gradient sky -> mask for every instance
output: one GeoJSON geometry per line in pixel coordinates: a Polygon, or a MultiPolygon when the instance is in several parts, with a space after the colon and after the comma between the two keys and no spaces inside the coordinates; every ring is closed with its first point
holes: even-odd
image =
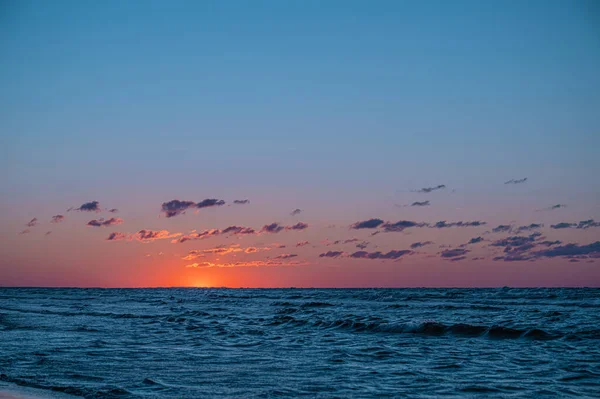
{"type": "Polygon", "coordinates": [[[3,1],[0,9],[0,285],[83,286],[377,287],[382,286],[600,286],[600,8],[595,1],[329,1],[325,2],[229,1],[52,1],[3,1]],[[175,199],[194,202],[186,212],[168,218],[160,205],[175,199]],[[274,222],[290,227],[301,221],[309,227],[269,233],[260,229],[274,222]],[[212,229],[221,234],[177,243],[177,239],[212,229]],[[481,222],[478,226],[435,227],[436,221],[481,222]],[[251,227],[255,233],[240,235],[222,233],[229,226],[251,227]],[[143,240],[139,230],[161,231],[170,238],[143,240]],[[382,219],[377,228],[352,228],[369,219],[382,219]],[[193,208],[206,199],[224,200],[225,205],[193,208]],[[414,226],[387,233],[397,221],[416,222],[414,226]],[[99,211],[76,210],[90,201],[99,201],[99,211]],[[123,233],[122,240],[107,240],[112,232],[123,233]],[[50,222],[54,215],[65,216],[58,224],[50,222]],[[411,244],[428,241],[433,243],[411,249],[411,244]],[[445,185],[428,193],[420,189],[445,185]],[[518,227],[540,224],[525,232],[518,227]]]}

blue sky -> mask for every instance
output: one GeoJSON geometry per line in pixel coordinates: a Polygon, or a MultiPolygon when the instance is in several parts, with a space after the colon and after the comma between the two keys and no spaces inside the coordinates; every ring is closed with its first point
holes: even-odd
{"type": "Polygon", "coordinates": [[[7,232],[36,210],[48,213],[97,198],[137,212],[173,198],[251,198],[280,213],[299,206],[311,208],[316,219],[393,215],[395,202],[411,201],[410,190],[443,183],[456,192],[443,198],[438,214],[468,206],[474,218],[482,214],[497,218],[519,216],[531,209],[567,201],[572,218],[598,217],[600,125],[600,8],[594,1],[476,1],[182,2],[8,1],[0,5],[0,121],[2,218],[10,221],[7,232]],[[528,189],[503,186],[504,181],[528,176],[528,189]]]}

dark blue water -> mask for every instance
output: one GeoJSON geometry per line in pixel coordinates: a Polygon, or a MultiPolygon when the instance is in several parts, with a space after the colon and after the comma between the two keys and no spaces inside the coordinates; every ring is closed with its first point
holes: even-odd
{"type": "Polygon", "coordinates": [[[344,398],[399,397],[423,398],[446,397],[600,397],[600,289],[503,289],[292,289],[270,290],[194,289],[0,289],[0,381],[91,398],[263,398],[277,397],[344,398]]]}

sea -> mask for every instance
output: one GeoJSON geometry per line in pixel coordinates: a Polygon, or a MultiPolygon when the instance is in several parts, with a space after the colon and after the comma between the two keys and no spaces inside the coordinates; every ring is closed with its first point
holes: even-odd
{"type": "Polygon", "coordinates": [[[503,398],[600,398],[600,289],[520,289],[506,288],[490,289],[245,289],[207,288],[124,289],[0,288],[0,387],[29,387],[45,392],[87,398],[503,398]]]}

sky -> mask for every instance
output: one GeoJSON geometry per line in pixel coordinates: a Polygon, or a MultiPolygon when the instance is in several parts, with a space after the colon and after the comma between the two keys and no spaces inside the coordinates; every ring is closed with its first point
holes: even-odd
{"type": "Polygon", "coordinates": [[[287,287],[407,287],[600,286],[600,8],[595,1],[314,1],[292,2],[264,1],[6,1],[0,4],[0,286],[142,287],[165,286],[287,287]]]}

